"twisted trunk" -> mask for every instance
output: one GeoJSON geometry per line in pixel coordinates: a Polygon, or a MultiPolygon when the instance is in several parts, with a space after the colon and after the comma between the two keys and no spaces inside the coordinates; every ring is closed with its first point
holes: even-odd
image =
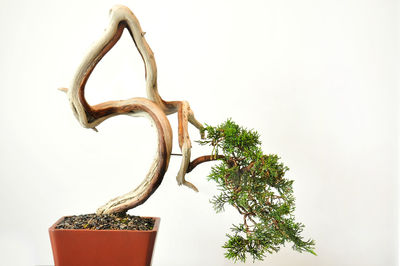
{"type": "Polygon", "coordinates": [[[98,209],[97,214],[126,211],[141,204],[151,196],[160,184],[168,167],[172,146],[172,131],[166,115],[178,112],[179,144],[183,156],[177,179],[179,185],[185,185],[197,191],[195,186],[184,179],[190,160],[191,143],[188,132],[188,122],[199,128],[203,127],[196,119],[187,101],[175,101],[167,102],[162,99],[158,92],[157,85],[157,69],[153,53],[145,39],[139,22],[135,16],[127,7],[116,5],[110,11],[110,22],[102,37],[93,45],[78,68],[76,72],[70,89],[61,89],[67,93],[74,114],[82,126],[97,131],[96,126],[111,117],[118,115],[145,116],[149,118],[157,129],[158,139],[157,153],[148,173],[142,183],[135,189],[110,201],[98,209]],[[85,98],[85,85],[95,67],[105,55],[119,40],[125,28],[128,30],[144,62],[146,78],[146,90],[148,98],[133,98],[126,100],[105,102],[94,106],[89,105],[85,98]]]}

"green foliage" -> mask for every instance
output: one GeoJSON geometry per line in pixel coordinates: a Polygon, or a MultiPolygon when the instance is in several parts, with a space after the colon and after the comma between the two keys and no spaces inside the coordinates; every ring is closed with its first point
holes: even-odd
{"type": "Polygon", "coordinates": [[[247,253],[255,260],[263,260],[265,254],[279,251],[280,247],[288,242],[292,242],[294,250],[301,252],[306,251],[315,255],[313,240],[304,241],[300,235],[305,225],[296,222],[293,213],[295,209],[295,201],[292,188],[293,181],[283,177],[289,169],[280,162],[278,156],[273,154],[264,155],[262,151],[258,133],[252,130],[248,130],[239,126],[229,119],[224,123],[215,127],[207,125],[204,129],[205,139],[198,142],[203,145],[209,145],[213,148],[212,155],[224,155],[218,158],[221,163],[212,168],[209,179],[215,181],[220,191],[219,195],[214,196],[211,200],[217,213],[223,211],[227,203],[235,207],[243,217],[243,222],[231,228],[232,234],[227,234],[228,240],[223,247],[227,250],[225,256],[230,259],[245,262],[247,253]]]}

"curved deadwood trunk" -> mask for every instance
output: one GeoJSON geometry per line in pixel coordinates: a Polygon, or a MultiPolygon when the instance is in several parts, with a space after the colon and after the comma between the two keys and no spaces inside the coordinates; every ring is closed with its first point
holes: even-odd
{"type": "Polygon", "coordinates": [[[70,90],[68,90],[68,95],[73,110],[76,117],[83,127],[96,129],[94,128],[108,118],[123,114],[133,116],[147,116],[156,127],[158,136],[158,142],[157,153],[148,173],[142,183],[134,190],[112,200],[98,209],[97,214],[125,211],[141,204],[151,196],[160,184],[168,167],[172,145],[172,131],[168,120],[163,110],[154,102],[148,99],[142,98],[133,98],[128,100],[118,101],[111,101],[92,106],[88,104],[85,98],[84,89],[87,81],[90,75],[97,64],[102,58],[115,44],[120,38],[125,27],[129,29],[137,47],[144,60],[146,69],[146,87],[156,87],[156,69],[153,55],[151,50],[144,38],[143,33],[137,20],[127,7],[117,6],[112,9],[110,14],[111,18],[110,24],[101,39],[95,43],[78,68],[70,90]]]}
{"type": "Polygon", "coordinates": [[[155,191],[160,184],[167,169],[172,148],[172,131],[166,115],[178,112],[179,128],[179,145],[182,151],[182,163],[177,177],[178,185],[183,184],[197,191],[196,187],[184,179],[189,165],[191,144],[188,132],[188,121],[201,130],[202,126],[195,118],[189,104],[185,101],[178,101],[166,102],[160,97],[157,87],[157,70],[154,55],[144,37],[145,32],[143,32],[137,19],[127,7],[116,5],[110,11],[110,23],[103,35],[92,47],[81,63],[75,75],[70,89],[61,89],[67,92],[70,103],[75,116],[83,127],[93,129],[97,131],[96,126],[110,117],[123,114],[133,116],[147,116],[157,128],[158,138],[158,147],[155,159],[144,181],[134,190],[112,200],[98,209],[97,214],[125,211],[141,204],[155,191]],[[135,98],[119,101],[111,101],[92,106],[87,103],[84,91],[86,83],[96,65],[103,57],[119,40],[125,28],[127,28],[144,62],[146,77],[146,88],[148,99],[142,98],[135,98]]]}
{"type": "MultiPolygon", "coordinates": [[[[127,114],[133,116],[139,115],[148,117],[151,121],[157,130],[158,140],[157,152],[153,162],[145,178],[139,186],[134,190],[112,200],[97,210],[97,214],[119,212],[126,211],[143,203],[151,196],[161,183],[166,171],[167,171],[172,147],[172,131],[168,120],[162,110],[150,100],[142,98],[134,98],[129,100],[116,102],[113,104],[115,109],[113,110],[114,114],[127,114]],[[116,105],[120,105],[119,107],[115,108],[116,105]]],[[[102,107],[100,110],[104,110],[102,107]]],[[[94,106],[95,108],[99,106],[94,106]]]]}

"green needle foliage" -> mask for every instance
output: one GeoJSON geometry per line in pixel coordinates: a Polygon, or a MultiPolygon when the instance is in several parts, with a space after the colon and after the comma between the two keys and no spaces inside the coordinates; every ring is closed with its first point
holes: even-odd
{"type": "Polygon", "coordinates": [[[314,240],[304,241],[300,235],[305,225],[295,221],[294,213],[295,207],[295,200],[292,187],[293,181],[285,178],[285,174],[289,169],[280,162],[278,156],[273,154],[266,155],[262,152],[258,133],[252,130],[248,130],[239,126],[229,119],[224,123],[215,127],[207,125],[204,129],[205,139],[198,142],[203,145],[210,145],[213,149],[212,155],[214,159],[218,159],[221,163],[212,168],[209,179],[215,181],[221,193],[213,197],[212,202],[217,213],[223,211],[227,203],[235,207],[243,217],[243,221],[231,228],[232,234],[227,234],[228,240],[223,246],[226,250],[225,256],[229,259],[246,262],[246,254],[252,255],[253,260],[263,260],[266,254],[276,252],[287,242],[292,242],[294,250],[301,252],[305,251],[316,255],[314,251],[314,240]]]}

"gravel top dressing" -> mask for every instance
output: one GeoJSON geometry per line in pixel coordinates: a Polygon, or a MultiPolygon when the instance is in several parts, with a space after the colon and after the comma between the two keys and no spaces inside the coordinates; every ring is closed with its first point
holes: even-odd
{"type": "Polygon", "coordinates": [[[102,230],[152,230],[154,226],[154,219],[150,218],[146,218],[137,216],[133,216],[123,213],[116,214],[108,214],[102,215],[90,214],[80,215],[65,217],[56,227],[56,229],[79,229],[102,230]]]}

